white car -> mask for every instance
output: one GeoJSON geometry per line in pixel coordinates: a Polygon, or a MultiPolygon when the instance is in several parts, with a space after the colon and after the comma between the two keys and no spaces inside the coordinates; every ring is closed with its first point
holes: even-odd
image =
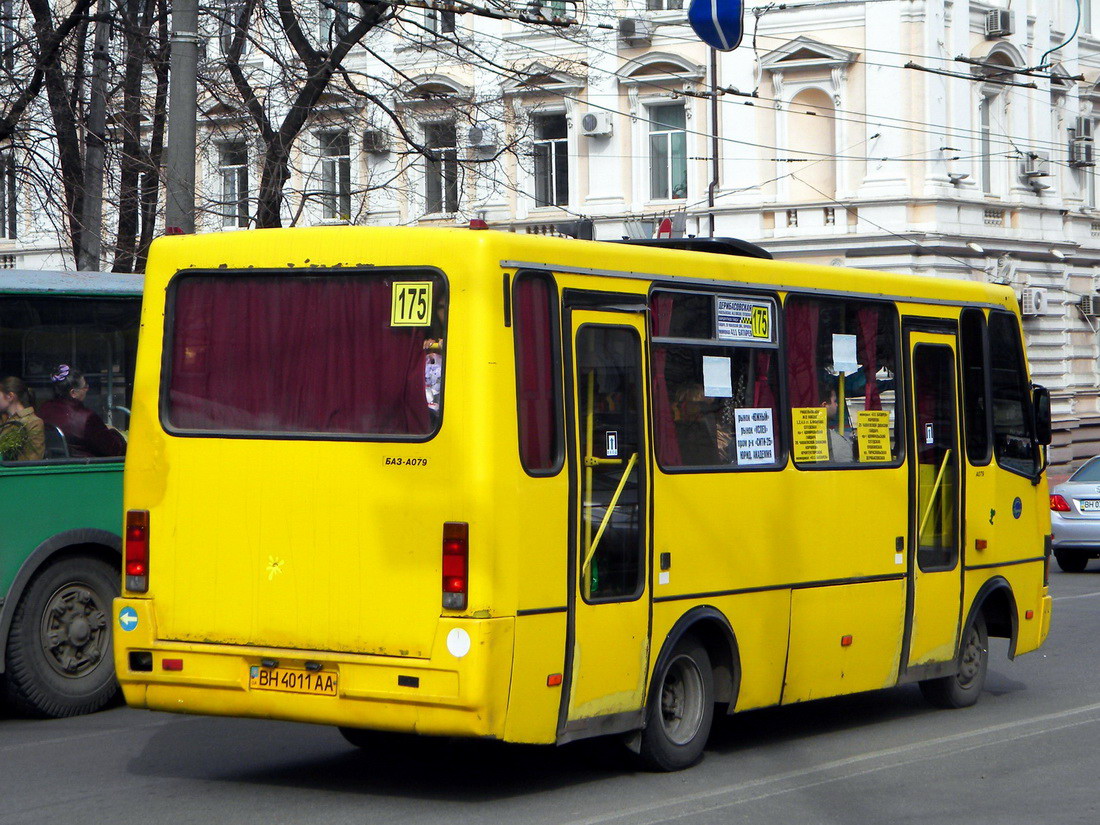
{"type": "Polygon", "coordinates": [[[1100,455],[1087,461],[1065,482],[1054,487],[1050,495],[1050,502],[1053,538],[1053,552],[1060,569],[1066,572],[1080,572],[1084,570],[1090,559],[1100,558],[1100,455]]]}

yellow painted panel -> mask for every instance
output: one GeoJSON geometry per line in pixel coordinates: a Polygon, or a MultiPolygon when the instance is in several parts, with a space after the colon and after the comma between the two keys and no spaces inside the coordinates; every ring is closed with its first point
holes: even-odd
{"type": "Polygon", "coordinates": [[[513,660],[506,729],[506,737],[510,742],[551,743],[555,741],[558,716],[563,686],[547,686],[550,674],[564,674],[566,613],[557,613],[516,617],[515,655],[513,660]]]}
{"type": "Polygon", "coordinates": [[[900,580],[795,590],[791,597],[791,630],[786,682],[782,700],[784,704],[831,696],[887,687],[896,684],[900,657],[904,612],[904,582],[900,580]],[[842,645],[842,638],[851,635],[851,643],[847,646],[842,645]]]}

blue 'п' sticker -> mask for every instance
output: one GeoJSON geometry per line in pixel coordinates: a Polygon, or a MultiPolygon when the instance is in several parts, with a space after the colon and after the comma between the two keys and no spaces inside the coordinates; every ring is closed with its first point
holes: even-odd
{"type": "Polygon", "coordinates": [[[1012,514],[1015,519],[1019,519],[1022,513],[1022,502],[1021,498],[1017,497],[1013,500],[1012,510],[1012,514]]]}

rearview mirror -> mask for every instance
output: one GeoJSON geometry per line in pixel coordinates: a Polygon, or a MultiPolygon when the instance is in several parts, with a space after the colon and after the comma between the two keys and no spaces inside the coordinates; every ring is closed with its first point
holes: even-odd
{"type": "Polygon", "coordinates": [[[1049,392],[1045,387],[1033,384],[1033,405],[1035,421],[1035,436],[1038,443],[1045,446],[1051,445],[1052,437],[1052,425],[1051,404],[1049,392]]]}

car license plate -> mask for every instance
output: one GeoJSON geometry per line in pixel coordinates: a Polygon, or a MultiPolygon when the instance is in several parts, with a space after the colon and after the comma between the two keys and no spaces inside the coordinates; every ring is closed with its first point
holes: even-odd
{"type": "Polygon", "coordinates": [[[1081,511],[1100,511],[1100,499],[1086,499],[1082,500],[1078,500],[1078,504],[1081,511]]]}
{"type": "Polygon", "coordinates": [[[337,696],[337,674],[333,671],[311,671],[287,668],[268,668],[253,666],[250,669],[250,688],[256,690],[266,690],[329,696],[337,696]]]}

